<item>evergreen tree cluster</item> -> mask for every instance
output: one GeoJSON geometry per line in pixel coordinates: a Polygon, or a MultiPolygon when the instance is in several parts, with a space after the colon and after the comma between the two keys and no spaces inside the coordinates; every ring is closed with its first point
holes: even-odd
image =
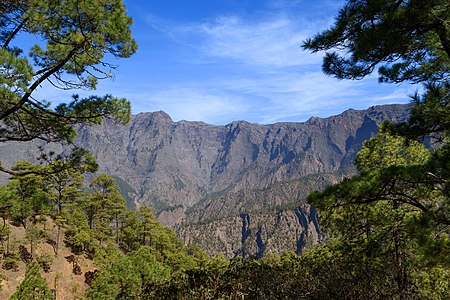
{"type": "Polygon", "coordinates": [[[136,210],[127,209],[124,200],[114,179],[104,174],[93,179],[87,188],[83,185],[85,172],[95,167],[95,163],[89,153],[84,152],[84,158],[80,160],[78,165],[73,165],[74,159],[66,159],[59,156],[52,160],[51,156],[43,155],[45,162],[38,166],[26,161],[19,162],[12,168],[16,173],[10,179],[7,185],[0,187],[1,216],[3,225],[0,235],[3,253],[3,268],[10,269],[6,263],[21,259],[28,264],[27,273],[20,287],[12,299],[27,299],[35,289],[40,291],[36,297],[47,297],[48,292],[44,289],[45,281],[39,275],[39,265],[46,267],[33,250],[46,241],[53,247],[56,256],[63,242],[75,253],[70,259],[74,264],[74,274],[82,274],[76,260],[77,256],[93,259],[98,268],[92,288],[88,294],[93,299],[131,299],[132,295],[139,296],[144,292],[140,290],[157,280],[167,279],[171,273],[181,273],[197,265],[199,260],[206,260],[207,256],[203,251],[195,247],[186,247],[178,240],[174,231],[160,224],[149,207],[141,206],[136,210]],[[26,232],[25,240],[27,244],[13,249],[9,248],[11,226],[19,226],[24,228],[26,232]],[[57,228],[56,234],[44,226],[48,218],[52,219],[57,228]],[[54,168],[58,168],[58,172],[53,172],[54,168]]]}

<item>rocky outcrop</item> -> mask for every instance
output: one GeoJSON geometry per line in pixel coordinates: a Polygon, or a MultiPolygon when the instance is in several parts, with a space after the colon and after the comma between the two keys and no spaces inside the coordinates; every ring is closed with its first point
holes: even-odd
{"type": "MultiPolygon", "coordinates": [[[[408,105],[375,106],[363,111],[349,110],[337,116],[323,119],[314,117],[303,123],[279,123],[267,125],[253,124],[243,121],[236,121],[224,126],[215,126],[199,122],[173,122],[165,112],[141,113],[132,117],[131,122],[124,126],[115,124],[107,120],[100,126],[79,126],[76,144],[89,150],[95,155],[100,166],[99,172],[110,174],[116,178],[131,206],[146,203],[155,208],[161,222],[175,228],[186,243],[194,242],[207,249],[210,253],[221,252],[228,257],[236,255],[257,255],[289,249],[299,251],[309,243],[314,243],[319,235],[309,207],[300,205],[309,192],[339,181],[345,176],[353,172],[352,163],[363,142],[377,132],[379,124],[384,120],[405,121],[410,109],[408,105]]],[[[36,155],[36,146],[13,143],[4,144],[0,145],[1,161],[6,165],[10,165],[18,158],[32,159],[36,155]]]]}
{"type": "Polygon", "coordinates": [[[268,253],[278,253],[289,250],[295,251],[300,254],[304,248],[318,242],[320,237],[320,229],[318,224],[317,213],[314,208],[307,205],[301,205],[293,210],[268,210],[264,212],[245,213],[204,223],[200,222],[195,224],[180,226],[177,230],[181,239],[188,244],[192,243],[200,245],[209,253],[220,253],[226,257],[231,258],[239,255],[259,258],[268,253]]]}

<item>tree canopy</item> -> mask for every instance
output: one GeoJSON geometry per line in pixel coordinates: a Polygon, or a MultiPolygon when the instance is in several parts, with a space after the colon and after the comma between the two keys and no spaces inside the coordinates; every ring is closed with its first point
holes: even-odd
{"type": "Polygon", "coordinates": [[[72,124],[97,124],[105,117],[110,117],[119,122],[127,122],[130,117],[130,105],[127,100],[110,96],[91,96],[83,99],[76,95],[55,107],[46,99],[37,98],[34,93],[44,85],[48,85],[58,89],[69,90],[75,89],[94,90],[99,80],[113,77],[113,71],[117,66],[107,61],[113,58],[128,58],[137,50],[137,45],[131,34],[132,19],[128,16],[121,0],[6,0],[0,2],[0,141],[27,141],[39,139],[51,142],[71,142],[75,134],[72,124]],[[19,37],[37,42],[28,49],[20,48],[19,37]]]}
{"type": "Polygon", "coordinates": [[[350,0],[339,12],[334,26],[305,41],[303,47],[314,52],[334,49],[324,56],[322,68],[325,73],[343,79],[360,79],[370,74],[378,67],[379,78],[380,82],[390,82],[397,83],[405,81],[417,82],[438,81],[447,81],[449,76],[450,50],[450,34],[449,19],[450,3],[445,0],[432,0],[428,1],[412,0],[380,0],[372,1],[350,0]]]}
{"type": "Polygon", "coordinates": [[[9,299],[14,300],[36,299],[43,300],[47,300],[54,299],[54,296],[52,292],[49,288],[44,278],[41,276],[39,264],[34,260],[27,266],[27,270],[24,278],[17,290],[9,299]]]}
{"type": "Polygon", "coordinates": [[[338,255],[346,255],[361,268],[379,269],[392,282],[397,282],[393,292],[400,300],[414,297],[439,298],[449,291],[450,265],[448,258],[450,246],[450,165],[449,161],[450,145],[450,2],[446,0],[419,1],[415,0],[385,0],[365,1],[349,0],[340,11],[333,26],[304,42],[303,48],[314,52],[325,51],[322,68],[325,73],[341,79],[361,79],[378,69],[379,83],[397,83],[406,82],[423,84],[423,93],[418,92],[412,98],[413,105],[409,120],[402,124],[384,124],[376,137],[366,142],[355,160],[360,174],[309,196],[309,201],[320,209],[323,224],[330,235],[330,248],[338,255]],[[428,149],[418,142],[426,142],[428,149]]]}

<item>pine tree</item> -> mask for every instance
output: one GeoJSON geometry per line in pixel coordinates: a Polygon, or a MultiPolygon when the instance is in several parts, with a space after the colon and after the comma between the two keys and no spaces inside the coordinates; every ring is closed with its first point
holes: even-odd
{"type": "MultiPolygon", "coordinates": [[[[409,82],[415,84],[423,84],[424,92],[412,96],[413,108],[408,122],[401,124],[385,124],[382,133],[375,139],[367,143],[358,156],[357,162],[360,168],[360,175],[310,196],[310,201],[319,207],[324,214],[327,225],[338,230],[342,236],[358,236],[355,240],[376,246],[382,245],[382,249],[387,255],[378,257],[382,264],[392,259],[392,264],[396,269],[396,280],[400,299],[406,299],[408,281],[413,278],[423,297],[439,298],[449,292],[450,265],[448,258],[450,239],[448,227],[450,223],[450,70],[450,2],[445,0],[417,1],[390,0],[384,1],[365,1],[349,0],[339,12],[334,25],[330,28],[305,41],[303,47],[314,52],[325,51],[322,68],[325,73],[341,79],[362,79],[378,68],[379,81],[383,83],[396,83],[409,82]],[[424,137],[431,140],[433,145],[431,155],[419,154],[425,152],[416,146],[413,152],[411,146],[418,141],[423,141],[424,137]],[[392,243],[383,245],[377,242],[387,236],[393,237],[392,243]],[[404,271],[408,262],[410,268],[407,275],[404,271]],[[394,247],[389,255],[389,244],[394,247]],[[389,235],[382,234],[383,227],[389,235]]],[[[358,244],[349,243],[349,251],[358,252],[358,244]]]]}
{"type": "Polygon", "coordinates": [[[17,201],[14,201],[11,206],[10,213],[12,219],[22,224],[24,228],[26,228],[28,219],[33,218],[40,214],[47,213],[49,208],[48,194],[45,192],[43,184],[42,176],[36,174],[42,171],[42,167],[34,165],[27,161],[21,161],[11,168],[24,175],[15,175],[8,181],[8,188],[15,192],[17,196],[17,201]]]}
{"type": "Polygon", "coordinates": [[[91,288],[87,292],[87,299],[148,299],[142,295],[147,288],[151,289],[155,283],[168,279],[169,275],[169,269],[156,260],[155,256],[152,254],[153,249],[146,247],[142,247],[138,250],[119,257],[111,264],[106,267],[96,278],[91,288]]]}
{"type": "Polygon", "coordinates": [[[49,195],[50,201],[55,205],[52,212],[54,216],[61,216],[63,208],[70,204],[73,204],[81,197],[84,177],[85,173],[96,171],[98,166],[96,161],[93,155],[82,148],[74,147],[71,151],[69,155],[55,155],[54,151],[48,154],[44,153],[39,157],[40,163],[44,168],[40,173],[42,176],[46,191],[49,195]]]}
{"type": "Polygon", "coordinates": [[[33,299],[40,300],[50,300],[55,298],[52,292],[49,288],[44,278],[41,276],[39,264],[33,260],[28,266],[24,278],[20,284],[17,290],[9,299],[12,300],[29,300],[33,299]]]}
{"type": "Polygon", "coordinates": [[[66,227],[65,234],[66,240],[72,248],[72,251],[79,253],[83,252],[91,253],[95,246],[93,245],[94,235],[93,231],[90,229],[89,225],[88,220],[84,211],[79,207],[76,206],[69,209],[65,210],[63,216],[66,221],[66,227]]]}
{"type": "MultiPolygon", "coordinates": [[[[116,66],[106,61],[104,57],[128,58],[135,52],[137,47],[130,30],[132,20],[126,13],[121,0],[88,0],[84,1],[70,0],[59,1],[49,0],[5,0],[0,2],[0,66],[2,70],[0,77],[0,120],[2,124],[0,131],[0,142],[9,141],[29,141],[35,139],[60,142],[72,142],[75,135],[73,124],[99,124],[103,117],[110,117],[120,123],[127,122],[130,117],[130,105],[128,101],[110,96],[92,96],[82,99],[75,95],[72,100],[52,108],[51,103],[45,99],[35,98],[35,92],[45,83],[67,90],[74,89],[94,90],[99,80],[112,77],[112,71],[116,66]],[[21,48],[16,38],[28,35],[34,36],[42,42],[27,49],[21,48]]],[[[15,172],[0,165],[0,170],[11,173],[15,172]]]]}
{"type": "Polygon", "coordinates": [[[118,241],[120,232],[119,231],[119,222],[120,216],[125,212],[125,200],[119,191],[119,187],[114,179],[105,174],[101,174],[90,183],[90,187],[94,190],[86,199],[85,203],[83,204],[88,217],[90,228],[94,230],[98,240],[101,242],[107,240],[113,233],[110,226],[113,222],[114,230],[114,234],[116,237],[116,241],[118,241]]]}
{"type": "Polygon", "coordinates": [[[423,165],[430,157],[429,151],[421,144],[386,132],[387,127],[383,126],[377,136],[364,143],[362,150],[357,154],[356,164],[361,174],[336,186],[333,186],[318,194],[312,194],[308,199],[323,212],[323,224],[328,231],[338,237],[339,247],[342,253],[346,253],[366,263],[361,263],[361,268],[365,268],[368,275],[377,269],[386,276],[396,280],[400,296],[404,298],[408,292],[408,273],[412,273],[412,261],[418,253],[411,248],[413,244],[411,234],[407,232],[407,228],[413,220],[423,214],[420,208],[411,209],[417,203],[411,203],[411,199],[417,198],[417,183],[410,183],[408,177],[402,175],[402,171],[406,168],[423,165]]]}
{"type": "Polygon", "coordinates": [[[450,12],[450,3],[445,0],[420,1],[416,0],[408,1],[403,0],[367,1],[349,0],[339,12],[334,26],[305,41],[302,47],[313,52],[328,50],[323,59],[322,69],[325,73],[341,79],[360,79],[370,74],[378,67],[379,81],[393,83],[408,81],[415,83],[430,82],[443,82],[448,81],[450,57],[450,29],[448,25],[450,12]]]}
{"type": "Polygon", "coordinates": [[[120,231],[121,238],[120,240],[120,244],[124,250],[128,252],[136,250],[142,245],[140,235],[141,235],[142,223],[138,216],[136,211],[126,211],[122,219],[120,231]]]}

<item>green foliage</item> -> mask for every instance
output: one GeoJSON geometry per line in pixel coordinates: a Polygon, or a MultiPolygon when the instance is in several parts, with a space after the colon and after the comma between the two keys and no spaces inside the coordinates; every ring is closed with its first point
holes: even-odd
{"type": "Polygon", "coordinates": [[[17,204],[19,196],[13,189],[4,186],[0,186],[0,216],[2,219],[2,226],[0,230],[0,237],[4,237],[5,235],[9,234],[9,226],[6,222],[7,218],[10,218],[12,210],[11,209],[16,202],[17,204]]]}
{"type": "Polygon", "coordinates": [[[405,81],[421,82],[447,80],[449,74],[450,54],[450,28],[448,24],[448,17],[450,13],[450,3],[445,0],[417,1],[361,1],[349,0],[339,13],[334,26],[305,41],[302,47],[313,52],[325,50],[346,50],[341,52],[335,51],[326,53],[323,62],[322,68],[324,72],[342,79],[360,79],[372,73],[376,66],[381,65],[378,70],[380,82],[392,82],[397,83],[405,81]]]}
{"type": "Polygon", "coordinates": [[[149,284],[157,280],[164,280],[168,278],[169,274],[169,269],[164,265],[158,262],[156,257],[155,257],[153,249],[146,246],[144,246],[136,251],[132,252],[128,255],[136,267],[139,267],[142,279],[149,284]]]}
{"type": "Polygon", "coordinates": [[[160,224],[153,213],[153,210],[149,207],[145,205],[142,205],[138,208],[137,213],[138,219],[140,220],[141,224],[139,235],[141,239],[141,244],[155,248],[158,252],[162,253],[169,252],[173,252],[180,248],[181,248],[181,243],[177,237],[175,232],[171,229],[160,224]]]}
{"type": "Polygon", "coordinates": [[[167,256],[164,262],[166,265],[170,267],[173,273],[178,276],[183,275],[188,271],[195,269],[197,265],[194,258],[191,256],[183,252],[175,252],[173,253],[167,253],[167,256]]]}
{"type": "Polygon", "coordinates": [[[102,268],[106,267],[110,265],[122,256],[122,254],[116,245],[112,243],[108,243],[105,247],[99,248],[95,253],[94,258],[93,258],[96,265],[102,268]]]}
{"type": "Polygon", "coordinates": [[[5,257],[2,264],[2,268],[7,270],[11,270],[18,271],[18,258],[14,255],[9,255],[5,257]]]}
{"type": "Polygon", "coordinates": [[[48,254],[43,254],[36,257],[36,260],[44,272],[48,272],[51,270],[51,266],[53,261],[53,256],[48,254]]]}
{"type": "Polygon", "coordinates": [[[37,224],[32,223],[27,226],[26,230],[26,234],[25,236],[26,240],[30,243],[30,246],[31,258],[33,258],[35,246],[39,243],[45,238],[46,238],[46,234],[45,230],[41,229],[37,224]]]}
{"type": "Polygon", "coordinates": [[[158,282],[167,279],[169,275],[169,269],[156,260],[155,256],[152,254],[153,250],[147,247],[142,247],[138,250],[119,257],[111,264],[103,270],[96,278],[92,286],[87,292],[87,299],[146,299],[141,297],[144,290],[151,287],[158,282]]]}
{"type": "Polygon", "coordinates": [[[127,122],[130,117],[130,105],[128,101],[107,95],[103,97],[91,96],[84,99],[74,96],[72,101],[58,105],[55,109],[51,108],[50,102],[33,97],[34,92],[45,82],[62,89],[95,89],[98,80],[113,77],[111,71],[117,67],[105,61],[105,57],[113,57],[124,58],[129,57],[135,52],[137,47],[130,31],[132,20],[127,16],[121,0],[93,0],[85,1],[67,0],[63,1],[45,0],[15,1],[2,1],[0,8],[0,65],[3,71],[0,77],[0,118],[2,124],[0,141],[14,140],[19,141],[28,141],[36,138],[51,141],[71,141],[76,134],[72,124],[97,124],[101,122],[102,117],[111,117],[120,122],[127,122]],[[14,44],[16,37],[34,35],[42,44],[32,46],[28,53],[14,44]]]}
{"type": "Polygon", "coordinates": [[[414,105],[408,124],[399,130],[401,134],[414,138],[419,136],[430,135],[440,140],[444,140],[448,143],[450,123],[449,109],[450,103],[450,82],[446,81],[442,82],[429,82],[425,84],[425,92],[421,95],[417,93],[413,96],[413,101],[414,105]]]}
{"type": "Polygon", "coordinates": [[[356,159],[356,163],[358,170],[362,173],[378,168],[396,166],[415,166],[427,163],[430,157],[429,151],[419,142],[396,136],[389,132],[386,128],[389,125],[385,123],[381,127],[377,137],[364,142],[362,149],[358,153],[356,159]]]}
{"type": "Polygon", "coordinates": [[[28,217],[33,217],[41,213],[47,212],[49,208],[48,196],[44,189],[43,179],[40,175],[34,174],[34,171],[39,172],[42,168],[39,166],[34,165],[27,161],[19,161],[12,169],[21,172],[29,172],[28,174],[21,176],[13,176],[8,183],[8,188],[15,192],[17,196],[17,201],[13,201],[10,212],[12,219],[21,223],[25,228],[28,217]]]}
{"type": "Polygon", "coordinates": [[[126,256],[122,256],[109,268],[105,269],[103,274],[100,274],[94,282],[91,289],[87,293],[87,299],[135,299],[138,297],[140,289],[140,281],[139,274],[135,269],[131,261],[126,256]]]}
{"type": "Polygon", "coordinates": [[[450,67],[450,3],[444,0],[422,1],[357,1],[349,0],[339,13],[333,27],[304,42],[303,47],[314,52],[327,50],[321,67],[325,73],[341,79],[360,79],[370,74],[378,66],[379,82],[400,83],[404,81],[424,84],[424,93],[413,96],[413,108],[408,122],[401,124],[384,124],[377,137],[365,143],[356,160],[360,174],[337,185],[327,188],[324,192],[310,194],[309,201],[318,207],[323,217],[323,224],[330,235],[335,237],[328,244],[333,254],[350,261],[353,270],[365,269],[378,270],[383,280],[373,285],[396,282],[396,286],[385,285],[386,289],[401,299],[413,297],[438,299],[448,297],[450,262],[448,258],[449,251],[450,199],[449,127],[450,121],[449,83],[450,67]],[[431,154],[418,142],[424,135],[431,143],[431,154]]]}
{"type": "Polygon", "coordinates": [[[90,253],[93,251],[93,234],[91,229],[90,229],[87,217],[82,209],[78,207],[74,208],[64,212],[65,219],[67,220],[65,235],[67,241],[72,248],[73,251],[77,253],[85,252],[90,253]]]}
{"type": "Polygon", "coordinates": [[[428,268],[416,275],[418,277],[414,278],[418,288],[421,292],[421,296],[426,299],[445,299],[450,293],[450,287],[449,283],[450,277],[450,272],[448,268],[437,267],[433,268],[428,268]]]}
{"type": "Polygon", "coordinates": [[[363,270],[355,273],[352,269],[347,267],[347,261],[340,260],[328,250],[323,248],[307,252],[305,256],[299,256],[293,252],[287,252],[281,256],[274,254],[267,258],[258,261],[253,259],[245,260],[239,257],[229,261],[219,257],[212,258],[205,267],[186,270],[183,275],[172,276],[170,280],[158,285],[151,290],[146,291],[144,299],[342,299],[356,299],[365,297],[360,288],[364,277],[363,270]],[[344,279],[344,273],[347,279],[352,278],[351,284],[344,284],[336,279],[344,279]]]}
{"type": "MultiPolygon", "coordinates": [[[[337,185],[329,187],[321,193],[312,193],[308,200],[322,212],[322,224],[327,232],[336,238],[329,248],[351,262],[346,263],[356,269],[364,269],[370,277],[376,278],[380,287],[389,282],[397,282],[397,287],[390,286],[389,291],[404,298],[419,293],[429,293],[431,290],[417,290],[418,285],[412,279],[428,278],[430,286],[438,283],[430,280],[440,278],[426,275],[443,269],[445,275],[449,268],[448,261],[449,237],[441,225],[436,226],[436,220],[430,212],[439,200],[435,193],[426,186],[420,179],[423,169],[432,157],[422,144],[392,134],[383,126],[376,137],[366,142],[357,157],[356,161],[360,174],[337,185]],[[429,252],[434,252],[431,257],[429,252]]],[[[445,294],[436,295],[437,299],[445,294]]],[[[425,284],[421,288],[428,288],[425,284]]]]}
{"type": "MultiPolygon", "coordinates": [[[[329,211],[323,210],[326,220],[335,220],[327,226],[340,234],[340,239],[331,239],[328,244],[305,252],[302,257],[288,251],[282,255],[269,254],[260,260],[237,258],[229,262],[219,255],[210,259],[202,249],[193,245],[184,247],[172,230],[161,225],[157,220],[151,208],[141,205],[137,211],[127,210],[113,179],[103,174],[93,180],[89,192],[80,191],[79,181],[83,176],[69,168],[55,177],[48,178],[48,174],[39,172],[24,174],[12,179],[33,191],[37,183],[49,182],[43,194],[50,195],[59,190],[50,183],[64,182],[63,187],[72,187],[76,196],[64,198],[59,213],[53,200],[48,202],[53,209],[36,208],[34,217],[27,219],[27,239],[32,246],[42,240],[42,228],[37,222],[41,215],[53,216],[58,226],[64,229],[67,243],[78,254],[93,258],[98,269],[93,282],[86,295],[87,299],[234,299],[238,298],[261,299],[303,299],[369,298],[376,299],[391,298],[396,292],[396,255],[393,247],[392,232],[401,227],[404,231],[402,242],[404,257],[415,257],[419,259],[405,261],[405,268],[422,270],[408,274],[408,279],[416,285],[408,293],[438,299],[448,292],[448,269],[444,267],[448,255],[448,236],[436,237],[436,232],[428,224],[413,237],[408,236],[414,228],[415,222],[435,222],[433,218],[421,218],[420,209],[406,211],[404,205],[394,211],[389,201],[385,200],[362,206],[342,200],[342,206],[329,211]],[[433,255],[433,260],[426,259],[433,255]]],[[[383,172],[395,174],[395,170],[403,170],[406,166],[432,158],[419,143],[406,143],[405,139],[381,131],[377,138],[367,142],[358,158],[361,175],[367,179],[383,172]],[[377,158],[377,164],[370,165],[372,155],[377,158]],[[390,165],[383,169],[382,165],[390,165]]],[[[378,180],[358,182],[346,181],[351,195],[361,198],[360,193],[370,191],[378,180]]],[[[19,192],[8,186],[0,190],[1,198],[13,202],[20,201],[19,192]]],[[[2,214],[8,219],[14,207],[5,203],[2,214]]],[[[18,266],[12,252],[4,261],[10,260],[11,268],[18,266]]],[[[43,266],[49,266],[48,257],[36,257],[43,266]]],[[[33,165],[24,163],[23,170],[33,169],[33,165]]]]}
{"type": "MultiPolygon", "coordinates": [[[[93,166],[82,152],[78,164],[73,164],[77,161],[58,156],[53,158],[52,154],[42,156],[43,164],[35,165],[28,162],[20,162],[15,168],[19,173],[11,178],[7,187],[0,187],[1,214],[5,222],[4,235],[8,234],[6,220],[14,218],[21,221],[26,229],[25,240],[30,244],[31,255],[23,245],[19,246],[26,251],[27,259],[32,260],[36,246],[49,234],[39,222],[51,216],[58,228],[58,236],[60,231],[65,232],[65,241],[72,249],[76,255],[81,255],[93,259],[99,270],[92,285],[87,294],[88,299],[145,299],[146,295],[154,295],[153,291],[169,282],[177,282],[184,286],[191,273],[204,269],[217,269],[218,274],[224,273],[228,262],[218,257],[211,261],[203,250],[195,246],[183,246],[173,230],[162,226],[157,220],[151,208],[141,205],[137,211],[126,210],[125,202],[114,179],[106,175],[102,174],[92,180],[89,191],[83,191],[83,172],[93,166]]],[[[10,251],[4,260],[4,267],[8,269],[17,269],[16,254],[10,251]]],[[[40,264],[48,270],[51,263],[46,256],[36,256],[40,264]]],[[[53,248],[57,256],[58,241],[53,248]]]]}
{"type": "MultiPolygon", "coordinates": [[[[339,14],[333,27],[304,43],[304,48],[314,51],[337,49],[348,52],[329,52],[324,56],[323,71],[339,78],[361,79],[379,66],[379,81],[399,83],[405,81],[425,84],[424,94],[415,96],[411,117],[406,124],[384,124],[376,137],[366,142],[355,160],[359,174],[308,198],[321,212],[326,242],[297,256],[293,251],[281,255],[269,254],[260,260],[237,258],[229,262],[219,255],[211,259],[198,247],[182,245],[174,231],[159,224],[150,207],[140,206],[137,211],[126,210],[117,182],[103,174],[92,181],[89,193],[82,190],[83,172],[96,170],[96,163],[88,153],[76,148],[68,158],[43,156],[44,165],[35,166],[27,162],[19,162],[7,187],[0,188],[0,213],[3,220],[12,218],[27,226],[30,244],[39,242],[40,236],[34,221],[38,215],[51,215],[65,231],[67,243],[78,253],[94,258],[99,270],[92,285],[87,292],[87,299],[433,299],[446,299],[450,291],[450,240],[449,236],[450,214],[449,78],[450,52],[449,2],[445,0],[419,1],[363,1],[349,0],[339,14]],[[417,139],[426,135],[437,142],[429,152],[417,139]]],[[[78,123],[96,124],[105,116],[112,116],[123,122],[129,119],[129,102],[109,96],[81,99],[77,96],[69,103],[52,110],[48,102],[34,99],[31,95],[47,78],[63,88],[93,88],[101,76],[109,77],[109,65],[102,61],[105,54],[126,58],[137,49],[128,29],[131,23],[120,0],[80,1],[15,1],[1,2],[0,35],[0,64],[5,71],[0,78],[0,100],[1,140],[30,140],[35,138],[71,142],[75,133],[70,125],[78,123]],[[11,46],[12,38],[21,33],[31,33],[43,39],[46,47],[34,46],[28,58],[21,55],[22,50],[11,46]]],[[[37,263],[32,262],[25,279],[39,275],[37,263]]],[[[127,184],[119,181],[122,188],[132,192],[127,184]]],[[[28,279],[23,286],[33,286],[28,279]]],[[[3,236],[9,234],[5,225],[3,236]]],[[[20,287],[14,299],[23,291],[20,287]]]]}
{"type": "Polygon", "coordinates": [[[112,236],[112,230],[109,224],[114,221],[115,225],[115,235],[119,237],[119,216],[125,211],[125,200],[120,193],[117,185],[114,179],[104,174],[100,174],[98,177],[91,181],[90,188],[94,191],[89,195],[88,195],[82,205],[85,210],[88,217],[89,225],[96,237],[100,242],[105,241],[112,236]]]}
{"type": "Polygon", "coordinates": [[[142,229],[142,223],[135,211],[126,211],[122,219],[121,230],[121,238],[120,245],[124,250],[128,252],[136,250],[141,246],[141,242],[142,238],[141,239],[142,229]]]}
{"type": "MultiPolygon", "coordinates": [[[[67,241],[75,252],[79,253],[83,252],[91,257],[95,256],[97,251],[103,251],[109,246],[113,237],[119,244],[121,238],[124,234],[123,227],[127,235],[126,239],[133,235],[128,226],[123,220],[127,220],[126,216],[133,213],[127,211],[125,207],[125,201],[121,195],[114,179],[104,174],[100,174],[97,178],[93,179],[90,185],[92,192],[87,194],[83,194],[75,189],[77,197],[74,199],[66,202],[61,216],[67,226],[65,233],[67,241]]],[[[74,177],[72,177],[68,186],[73,188],[73,181],[74,177]]]]}
{"type": "Polygon", "coordinates": [[[54,206],[52,210],[52,215],[56,217],[61,216],[63,208],[78,203],[82,195],[84,173],[96,171],[98,166],[95,159],[92,154],[85,150],[75,146],[68,155],[56,155],[52,151],[48,154],[42,154],[40,158],[41,164],[45,164],[43,168],[39,173],[43,178],[44,185],[50,201],[54,206]]]}
{"type": "Polygon", "coordinates": [[[27,300],[32,299],[47,300],[54,299],[53,294],[49,288],[45,280],[41,275],[39,265],[36,261],[33,261],[28,267],[24,278],[20,284],[17,290],[9,299],[12,300],[27,300]]]}

